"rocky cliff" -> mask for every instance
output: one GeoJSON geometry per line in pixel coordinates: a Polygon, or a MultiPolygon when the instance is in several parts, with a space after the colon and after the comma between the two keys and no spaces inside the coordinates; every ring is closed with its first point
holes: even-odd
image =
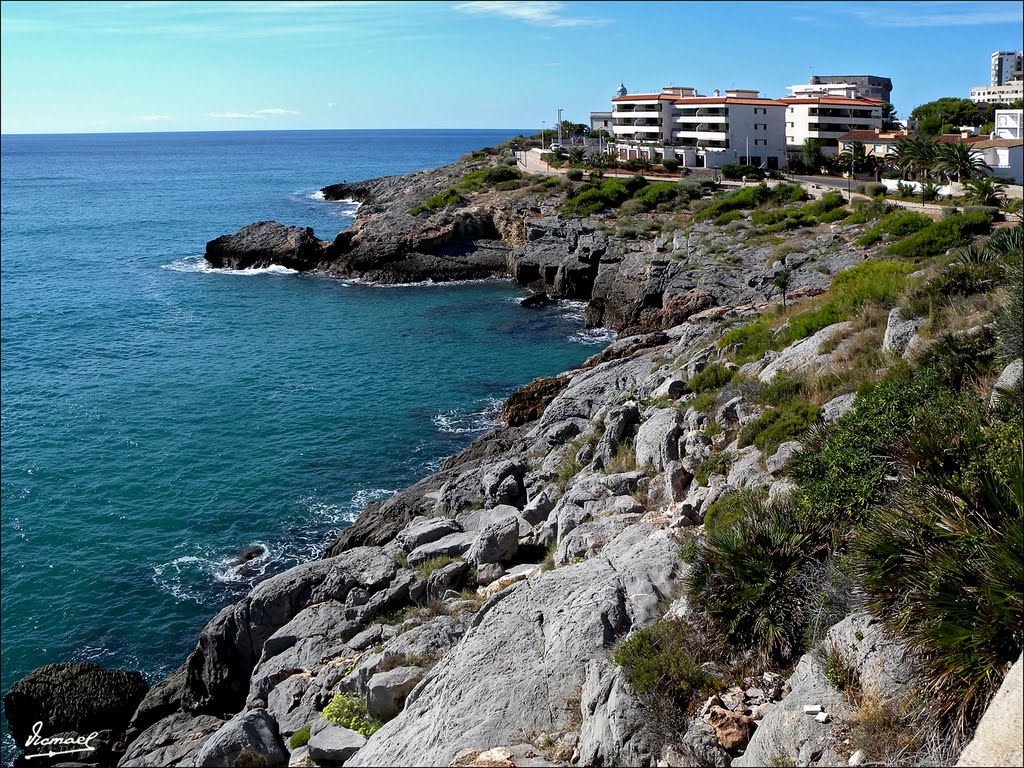
{"type": "MultiPolygon", "coordinates": [[[[904,334],[913,311],[899,308],[910,267],[896,265],[887,290],[863,263],[883,253],[854,245],[868,225],[821,224],[787,235],[786,251],[751,227],[684,222],[646,238],[620,238],[607,217],[566,218],[556,212],[564,190],[487,190],[457,205],[414,217],[408,211],[459,183],[468,169],[458,166],[324,189],[326,196],[363,202],[354,226],[327,245],[307,232],[261,223],[212,242],[207,251],[222,264],[257,265],[288,255],[299,268],[376,281],[442,280],[505,274],[556,297],[586,298],[588,321],[621,329],[620,338],[576,370],[529,383],[505,403],[503,424],[445,462],[441,470],[367,509],[327,547],[324,557],[268,579],[209,621],[182,667],[144,694],[132,682],[131,723],[111,737],[123,766],[362,765],[515,766],[566,765],[843,765],[912,754],[919,764],[933,759],[904,715],[929,660],[854,602],[850,585],[830,570],[828,537],[811,547],[812,533],[776,525],[756,545],[780,562],[805,546],[798,575],[800,609],[772,631],[800,635],[786,654],[758,649],[755,631],[716,645],[707,607],[696,603],[692,584],[709,531],[746,519],[727,500],[753,497],[761,516],[775,516],[797,486],[790,468],[828,450],[803,447],[807,429],[854,423],[857,385],[900,367],[934,343],[921,318],[904,334]],[[789,300],[806,299],[789,311],[768,303],[784,270],[789,300]],[[885,751],[866,755],[860,741],[882,738],[884,720],[885,751]]],[[[959,309],[956,343],[989,343],[982,303],[959,309]]],[[[942,264],[921,262],[910,287],[943,278],[942,264]]],[[[43,699],[22,697],[11,723],[31,722],[43,699]]],[[[745,599],[776,578],[765,570],[745,599]]]]}

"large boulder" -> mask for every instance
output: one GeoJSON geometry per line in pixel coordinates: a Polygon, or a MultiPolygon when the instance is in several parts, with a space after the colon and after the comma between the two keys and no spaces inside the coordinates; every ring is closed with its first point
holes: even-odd
{"type": "Polygon", "coordinates": [[[376,673],[367,682],[367,708],[371,716],[384,721],[391,719],[400,711],[408,695],[424,675],[424,670],[417,666],[404,666],[376,673]]]}
{"type": "Polygon", "coordinates": [[[903,355],[909,346],[911,341],[925,321],[925,318],[904,318],[902,308],[895,308],[890,311],[882,343],[882,351],[897,355],[903,355]]]}
{"type": "Polygon", "coordinates": [[[400,548],[406,552],[410,552],[422,545],[431,543],[450,534],[462,532],[462,526],[455,521],[447,518],[428,518],[413,521],[395,537],[395,541],[400,548]]]}
{"type": "MultiPolygon", "coordinates": [[[[67,664],[50,664],[37,669],[15,682],[3,699],[9,732],[17,744],[23,748],[30,736],[45,739],[61,734],[66,738],[88,737],[97,733],[88,743],[97,750],[76,756],[76,760],[115,762],[124,750],[123,738],[133,714],[150,688],[140,673],[105,669],[91,662],[67,664]],[[37,733],[33,730],[37,723],[41,723],[37,733]]],[[[37,745],[25,750],[26,754],[51,750],[37,745]]]]}
{"type": "Polygon", "coordinates": [[[650,765],[655,751],[657,739],[650,727],[650,715],[644,709],[621,668],[606,661],[596,659],[587,662],[581,696],[581,717],[578,747],[580,765],[650,765]]]}
{"type": "Polygon", "coordinates": [[[504,562],[510,559],[516,554],[520,532],[519,516],[509,515],[484,527],[466,553],[465,557],[468,562],[477,565],[484,563],[504,562]]]}
{"type": "Polygon", "coordinates": [[[202,631],[197,646],[188,659],[181,698],[182,708],[193,714],[205,713],[225,717],[242,710],[249,688],[249,675],[262,655],[264,643],[277,631],[308,606],[330,600],[344,602],[350,591],[356,588],[364,590],[368,596],[369,604],[352,609],[352,616],[345,624],[335,626],[335,632],[342,640],[358,631],[368,613],[385,602],[399,568],[395,560],[377,547],[359,547],[332,558],[300,565],[261,583],[243,600],[222,610],[202,631]]]}
{"type": "Polygon", "coordinates": [[[148,768],[155,766],[193,765],[194,758],[207,739],[221,728],[225,721],[210,715],[203,714],[194,716],[182,711],[178,711],[159,720],[148,727],[132,741],[118,765],[124,768],[148,768]]]}
{"type": "Polygon", "coordinates": [[[842,322],[825,327],[809,337],[795,342],[783,350],[762,369],[758,375],[761,382],[768,383],[781,371],[789,371],[799,373],[821,369],[832,360],[832,353],[820,353],[822,345],[848,333],[854,325],[850,322],[842,322]]]}
{"type": "Polygon", "coordinates": [[[665,408],[657,410],[641,424],[637,432],[635,447],[637,466],[641,468],[650,465],[655,472],[663,472],[669,463],[679,458],[678,450],[679,434],[679,412],[674,408],[665,408]]]}
{"type": "Polygon", "coordinates": [[[622,633],[635,624],[649,622],[659,615],[658,604],[676,590],[683,567],[678,557],[678,546],[665,531],[640,523],[627,529],[605,548],[601,557],[536,575],[496,594],[480,609],[465,637],[433,668],[407,699],[404,711],[383,727],[351,761],[351,765],[401,765],[446,766],[463,750],[519,743],[524,733],[562,730],[575,714],[570,703],[582,681],[586,661],[602,657],[622,633]]]}
{"type": "Polygon", "coordinates": [[[1024,692],[1024,654],[1013,666],[990,703],[971,741],[960,757],[957,766],[1024,766],[1024,692]]]}
{"type": "Polygon", "coordinates": [[[234,234],[219,237],[207,243],[205,257],[213,267],[235,269],[265,268],[274,265],[299,270],[313,269],[323,258],[327,244],[314,236],[312,228],[283,225],[272,221],[261,221],[246,226],[234,234]]]}
{"type": "Polygon", "coordinates": [[[254,709],[236,715],[207,740],[196,756],[194,765],[203,768],[270,768],[276,766],[285,766],[288,761],[288,754],[280,740],[277,724],[263,709],[254,709]]]}
{"type": "Polygon", "coordinates": [[[310,758],[318,764],[333,765],[344,765],[367,742],[366,738],[359,733],[328,721],[321,717],[316,720],[311,729],[311,736],[307,745],[310,758]]]}

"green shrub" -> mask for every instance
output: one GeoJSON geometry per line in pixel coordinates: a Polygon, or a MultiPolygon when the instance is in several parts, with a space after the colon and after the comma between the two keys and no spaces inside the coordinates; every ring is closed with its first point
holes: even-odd
{"type": "Polygon", "coordinates": [[[691,391],[698,394],[704,392],[717,389],[729,382],[733,377],[735,372],[718,362],[713,362],[705,367],[702,371],[694,376],[688,383],[691,391]]]}
{"type": "MultiPolygon", "coordinates": [[[[720,497],[706,510],[703,522],[705,527],[705,531],[721,533],[733,529],[744,516],[751,503],[762,504],[766,498],[764,489],[746,489],[727,493],[720,497]]],[[[695,558],[690,558],[691,565],[695,558]]]]}
{"type": "Polygon", "coordinates": [[[738,365],[760,359],[771,346],[772,340],[772,330],[766,321],[758,319],[736,328],[732,328],[724,334],[719,342],[719,348],[724,349],[732,345],[739,345],[733,356],[738,365]]]}
{"type": "Polygon", "coordinates": [[[333,723],[357,732],[368,738],[382,726],[382,722],[369,717],[365,703],[359,698],[352,694],[337,693],[321,713],[324,718],[333,723]]]}
{"type": "MultiPolygon", "coordinates": [[[[699,485],[706,486],[710,475],[715,474],[727,474],[733,460],[733,455],[727,451],[721,451],[723,452],[713,453],[702,460],[695,474],[695,478],[699,485]]],[[[714,425],[718,422],[712,422],[714,425]]]]}
{"type": "Polygon", "coordinates": [[[737,220],[743,219],[744,217],[742,211],[737,210],[733,210],[722,214],[715,219],[715,224],[719,226],[723,226],[737,220]]]}
{"type": "Polygon", "coordinates": [[[778,205],[785,205],[791,203],[803,202],[809,199],[809,196],[800,184],[782,183],[776,185],[770,189],[769,199],[774,203],[778,205]]]}
{"type": "Polygon", "coordinates": [[[446,192],[440,193],[430,198],[420,205],[415,207],[409,211],[409,215],[416,216],[427,211],[458,204],[464,200],[455,189],[450,189],[446,192]]]}
{"type": "Polygon", "coordinates": [[[765,177],[765,172],[756,166],[747,164],[724,164],[721,169],[723,177],[730,180],[739,180],[745,176],[748,179],[755,179],[759,180],[765,177]]]}
{"type": "Polygon", "coordinates": [[[768,384],[763,387],[756,397],[759,402],[770,406],[779,407],[788,405],[802,396],[805,390],[804,380],[787,371],[779,371],[768,384]]]}
{"type": "Polygon", "coordinates": [[[919,231],[930,225],[932,219],[917,213],[902,209],[898,209],[884,216],[881,221],[862,235],[855,243],[860,246],[870,245],[882,239],[883,234],[888,234],[895,238],[902,238],[919,231]]]}
{"type": "Polygon", "coordinates": [[[566,178],[571,181],[577,182],[582,181],[584,174],[582,170],[578,168],[571,168],[566,171],[566,178]]]}
{"type": "Polygon", "coordinates": [[[597,183],[592,182],[584,186],[578,194],[563,205],[562,212],[569,215],[588,216],[609,208],[616,208],[632,196],[636,192],[646,185],[646,180],[641,176],[633,176],[626,180],[616,179],[606,179],[597,183]]]}
{"type": "Polygon", "coordinates": [[[308,723],[292,734],[289,740],[289,744],[291,751],[293,751],[307,744],[311,735],[311,727],[308,723]]]}
{"type": "Polygon", "coordinates": [[[716,627],[730,642],[754,645],[764,659],[787,660],[801,651],[800,641],[806,621],[805,610],[808,599],[800,570],[820,550],[821,531],[788,500],[769,503],[759,494],[742,498],[742,514],[731,526],[711,526],[698,548],[687,581],[687,589],[694,602],[705,611],[716,627]]]}
{"type": "Polygon", "coordinates": [[[809,403],[801,402],[776,409],[769,409],[758,418],[744,426],[739,435],[739,446],[744,447],[753,444],[767,456],[772,455],[783,442],[800,437],[816,422],[820,414],[820,408],[809,403]]]}
{"type": "Polygon", "coordinates": [[[879,182],[868,182],[864,184],[864,194],[865,194],[871,197],[881,197],[885,195],[887,190],[886,186],[879,182]]]}
{"type": "Polygon", "coordinates": [[[712,199],[701,205],[694,215],[694,221],[700,221],[710,219],[715,219],[722,214],[729,211],[755,208],[769,200],[770,193],[766,184],[757,185],[730,192],[718,194],[712,199]]]}
{"type": "Polygon", "coordinates": [[[1009,285],[1007,298],[1002,307],[997,311],[995,321],[995,331],[998,342],[999,354],[1005,362],[1024,356],[1024,263],[1024,252],[1021,248],[1020,240],[1021,226],[1012,230],[1001,230],[990,239],[989,247],[999,249],[1005,247],[1012,248],[1016,239],[1016,251],[1008,250],[1004,269],[1009,285]],[[1004,235],[1004,233],[1016,232],[1016,236],[1012,234],[1004,235]]]}
{"type": "Polygon", "coordinates": [[[835,210],[841,208],[845,205],[845,200],[842,194],[837,191],[833,190],[825,193],[821,198],[805,207],[810,213],[816,216],[820,216],[835,210]]]}
{"type": "Polygon", "coordinates": [[[662,160],[662,164],[666,172],[670,173],[674,173],[678,171],[680,167],[680,161],[675,158],[665,158],[662,160]]]}
{"type": "Polygon", "coordinates": [[[934,222],[907,238],[888,247],[888,252],[894,255],[912,259],[933,256],[967,244],[973,235],[987,233],[991,227],[991,218],[980,212],[970,214],[955,214],[938,222],[934,222]]]}
{"type": "Polygon", "coordinates": [[[718,397],[718,391],[713,389],[696,394],[685,403],[686,407],[691,407],[696,411],[702,413],[707,413],[712,410],[717,403],[718,397]]]}
{"type": "Polygon", "coordinates": [[[897,209],[894,205],[879,199],[870,201],[860,200],[854,201],[853,205],[854,210],[850,217],[845,221],[849,224],[863,224],[881,217],[897,209]]]}
{"type": "Polygon", "coordinates": [[[679,198],[680,185],[673,182],[656,182],[643,187],[636,192],[632,199],[644,204],[647,210],[652,210],[660,205],[673,203],[679,198]]]}
{"type": "Polygon", "coordinates": [[[820,222],[824,224],[833,223],[845,220],[853,213],[845,208],[837,208],[822,214],[818,217],[820,222]]]}
{"type": "Polygon", "coordinates": [[[926,181],[922,184],[920,192],[922,201],[927,202],[935,201],[939,195],[939,187],[931,181],[926,181]]]}
{"type": "Polygon", "coordinates": [[[696,655],[702,643],[686,623],[676,620],[659,620],[632,633],[618,644],[614,651],[614,661],[623,668],[633,687],[640,696],[649,701],[662,701],[669,706],[691,714],[698,704],[715,691],[720,679],[701,668],[706,659],[696,655]]]}
{"type": "Polygon", "coordinates": [[[979,462],[976,477],[948,473],[950,445],[957,449],[972,432],[980,433],[978,414],[959,424],[957,414],[943,414],[910,435],[903,448],[903,463],[914,470],[916,480],[908,472],[901,493],[878,511],[856,537],[856,571],[867,594],[868,607],[908,644],[922,652],[929,684],[931,708],[956,717],[962,727],[976,722],[1009,666],[1018,658],[1024,645],[1024,617],[1020,586],[1024,578],[1024,485],[1019,440],[1002,463],[1009,473],[1009,482],[1001,482],[994,472],[997,464],[991,460],[979,462]]]}

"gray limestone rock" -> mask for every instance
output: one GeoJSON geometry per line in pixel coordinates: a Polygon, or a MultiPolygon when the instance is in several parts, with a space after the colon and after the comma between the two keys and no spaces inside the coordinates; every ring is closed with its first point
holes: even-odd
{"type": "Polygon", "coordinates": [[[607,545],[601,556],[577,565],[560,568],[518,583],[492,597],[475,616],[469,633],[425,678],[409,697],[404,711],[384,726],[353,759],[351,765],[401,764],[448,765],[463,749],[489,749],[496,745],[516,743],[524,732],[561,729],[572,715],[567,703],[583,680],[584,662],[601,657],[627,627],[653,618],[660,600],[673,592],[683,567],[678,558],[678,545],[663,531],[642,524],[632,526],[607,545]]]}
{"type": "Polygon", "coordinates": [[[739,490],[745,489],[768,488],[774,480],[772,476],[764,471],[760,465],[762,455],[761,451],[751,445],[736,452],[727,476],[727,484],[739,490]]]}
{"type": "Polygon", "coordinates": [[[485,586],[489,584],[504,575],[505,571],[504,567],[497,563],[486,563],[477,566],[477,582],[478,586],[485,586]]]}
{"type": "Polygon", "coordinates": [[[826,327],[809,337],[793,343],[762,369],[758,375],[761,382],[769,383],[779,371],[801,372],[819,370],[832,359],[831,354],[821,354],[820,349],[823,343],[830,341],[847,333],[853,327],[851,322],[841,322],[826,327]]]}
{"type": "Polygon", "coordinates": [[[240,713],[227,722],[205,742],[196,756],[194,764],[205,768],[232,768],[236,766],[286,766],[289,756],[280,740],[277,723],[261,708],[240,713]]]}
{"type": "Polygon", "coordinates": [[[959,758],[956,766],[1019,766],[1024,765],[1024,696],[1024,654],[1013,666],[989,704],[980,722],[973,738],[959,758]]]}
{"type": "Polygon", "coordinates": [[[421,545],[408,554],[408,561],[411,566],[415,566],[432,558],[440,556],[451,556],[456,557],[464,555],[478,536],[472,532],[450,534],[432,542],[421,545]]]}
{"type": "Polygon", "coordinates": [[[559,542],[554,557],[554,562],[559,565],[587,559],[599,553],[610,540],[620,533],[623,529],[639,520],[641,515],[637,513],[599,517],[575,528],[559,542]]]}
{"type": "Polygon", "coordinates": [[[911,340],[916,334],[918,330],[925,322],[925,318],[916,318],[904,319],[901,308],[895,308],[890,311],[882,343],[882,351],[897,355],[901,355],[906,351],[911,340]]]}
{"type": "Polygon", "coordinates": [[[989,400],[989,404],[991,408],[995,407],[1001,399],[1003,390],[1011,390],[1021,386],[1021,381],[1024,376],[1024,360],[1019,358],[1009,363],[1003,370],[993,385],[992,391],[989,400]]]}
{"type": "Polygon", "coordinates": [[[133,740],[118,765],[123,768],[148,768],[152,766],[193,765],[193,759],[206,740],[222,727],[226,721],[209,715],[190,715],[185,712],[177,711],[152,724],[133,740]]]}
{"type": "Polygon", "coordinates": [[[650,765],[655,751],[655,737],[650,728],[650,716],[643,708],[621,668],[605,660],[593,659],[586,663],[581,698],[581,719],[578,747],[580,765],[650,765]]]}
{"type": "Polygon", "coordinates": [[[469,570],[469,564],[462,560],[457,560],[432,572],[427,579],[427,600],[442,600],[449,590],[458,590],[462,584],[469,570]]]}
{"type": "Polygon", "coordinates": [[[669,463],[679,458],[678,445],[680,431],[679,426],[680,413],[674,408],[659,409],[639,426],[636,438],[636,465],[640,467],[651,466],[655,472],[663,472],[669,463]]]}
{"type": "Polygon", "coordinates": [[[462,526],[454,520],[446,518],[425,518],[416,520],[397,534],[395,540],[404,552],[411,552],[420,546],[434,542],[446,536],[462,532],[462,526]]]}
{"type": "Polygon", "coordinates": [[[367,707],[370,715],[383,721],[389,720],[400,711],[408,695],[425,674],[424,670],[417,666],[404,666],[374,674],[367,683],[367,707]]]}
{"type": "Polygon", "coordinates": [[[479,533],[465,555],[467,561],[477,565],[482,563],[503,562],[512,558],[516,554],[520,534],[519,517],[515,515],[510,515],[487,525],[479,533]]]}
{"type": "Polygon", "coordinates": [[[317,764],[344,765],[366,744],[366,738],[359,733],[330,722],[321,717],[311,730],[311,737],[307,744],[309,755],[317,764]]]}
{"type": "Polygon", "coordinates": [[[834,422],[849,412],[853,410],[856,397],[856,393],[849,393],[835,397],[823,405],[821,416],[823,422],[828,423],[834,422]]]}
{"type": "Polygon", "coordinates": [[[781,444],[774,454],[765,461],[765,467],[769,473],[776,475],[784,471],[789,464],[793,457],[801,448],[801,443],[797,441],[788,441],[781,444]]]}

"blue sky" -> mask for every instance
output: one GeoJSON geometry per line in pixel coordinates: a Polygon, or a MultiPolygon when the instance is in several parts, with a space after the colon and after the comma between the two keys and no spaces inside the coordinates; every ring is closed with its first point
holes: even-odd
{"type": "Polygon", "coordinates": [[[606,109],[620,81],[635,93],[669,84],[692,86],[705,93],[731,87],[754,88],[776,98],[812,74],[874,74],[892,77],[897,111],[903,117],[917,104],[945,95],[967,96],[968,87],[987,83],[990,52],[1022,48],[1022,3],[1012,2],[375,2],[306,0],[298,2],[225,2],[1,3],[0,129],[5,133],[344,128],[540,127],[553,122],[560,107],[565,118],[583,122],[591,110],[606,109]]]}

